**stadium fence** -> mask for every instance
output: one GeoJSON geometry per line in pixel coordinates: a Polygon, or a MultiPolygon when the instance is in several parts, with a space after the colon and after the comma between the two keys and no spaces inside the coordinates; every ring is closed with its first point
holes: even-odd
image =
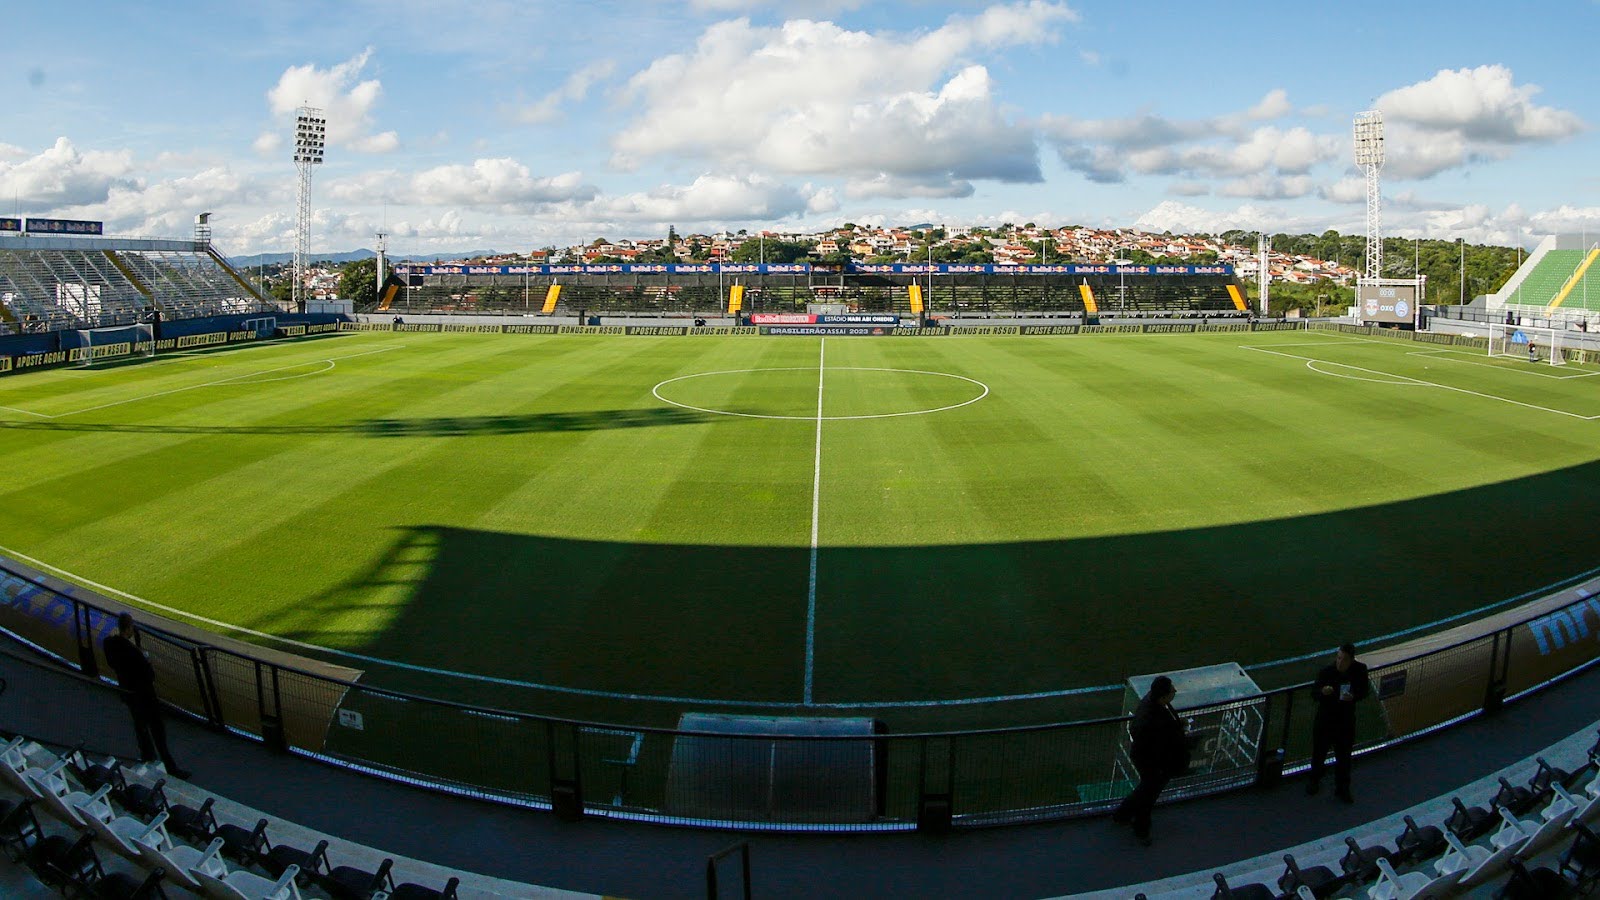
{"type": "MultiPolygon", "coordinates": [[[[447,701],[360,684],[359,673],[227,639],[185,626],[144,617],[144,640],[163,698],[201,722],[285,751],[399,781],[519,806],[553,809],[561,817],[611,817],[699,826],[808,831],[927,830],[1061,818],[1104,812],[1131,787],[1116,764],[1127,738],[1126,716],[979,731],[892,734],[870,724],[856,733],[812,728],[797,719],[792,733],[743,734],[579,721],[447,701]]],[[[1594,665],[1600,645],[1600,598],[1590,599],[1590,584],[1419,641],[1366,653],[1375,697],[1359,720],[1358,752],[1369,752],[1499,709],[1502,704],[1594,665]]],[[[1272,782],[1307,766],[1314,704],[1301,682],[1211,707],[1184,710],[1200,734],[1196,755],[1208,763],[1174,782],[1167,797],[1195,796],[1272,782]]],[[[11,655],[42,655],[86,676],[107,672],[98,648],[124,606],[12,561],[0,560],[0,649],[11,655]]]]}

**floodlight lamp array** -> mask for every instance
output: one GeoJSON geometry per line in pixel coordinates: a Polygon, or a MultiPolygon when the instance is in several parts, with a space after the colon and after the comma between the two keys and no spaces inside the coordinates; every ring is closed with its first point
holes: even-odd
{"type": "Polygon", "coordinates": [[[319,164],[323,162],[326,137],[326,117],[309,113],[302,113],[296,117],[295,141],[293,161],[297,163],[319,164]]]}
{"type": "Polygon", "coordinates": [[[1353,128],[1355,161],[1358,166],[1380,166],[1384,161],[1384,126],[1381,111],[1371,110],[1355,116],[1353,128]]]}

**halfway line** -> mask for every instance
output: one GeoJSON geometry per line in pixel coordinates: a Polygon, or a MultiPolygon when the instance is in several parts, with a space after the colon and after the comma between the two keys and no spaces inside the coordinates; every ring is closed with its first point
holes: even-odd
{"type": "Polygon", "coordinates": [[[825,337],[819,340],[818,386],[814,467],[808,585],[805,668],[804,675],[803,705],[811,705],[813,698],[813,680],[815,648],[816,597],[818,562],[820,491],[823,415],[823,400],[825,377],[825,337]]]}

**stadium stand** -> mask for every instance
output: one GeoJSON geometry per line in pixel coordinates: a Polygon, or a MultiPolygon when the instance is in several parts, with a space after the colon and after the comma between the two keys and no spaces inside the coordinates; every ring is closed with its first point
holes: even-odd
{"type": "Polygon", "coordinates": [[[1231,275],[1199,274],[1072,275],[1054,272],[942,272],[932,276],[911,272],[817,270],[779,273],[635,272],[591,271],[516,274],[494,266],[475,273],[470,266],[439,266],[404,271],[406,290],[386,294],[366,311],[410,314],[459,313],[577,315],[724,315],[804,312],[811,303],[843,304],[852,312],[965,317],[1080,316],[1086,312],[1085,287],[1103,315],[1149,317],[1164,315],[1247,315],[1238,283],[1231,275]]]}
{"type": "MultiPolygon", "coordinates": [[[[1582,263],[1585,255],[1581,250],[1553,250],[1546,254],[1522,282],[1508,302],[1514,305],[1529,306],[1549,306],[1582,263]]],[[[1597,300],[1600,300],[1600,280],[1596,281],[1597,300]]]]}
{"type": "MultiPolygon", "coordinates": [[[[845,893],[907,895],[945,886],[951,891],[1040,896],[1081,885],[1089,870],[1126,880],[1160,873],[1156,860],[1191,866],[1238,857],[1264,839],[1286,842],[1326,834],[1263,856],[1142,885],[1101,891],[1097,898],[1235,896],[1282,898],[1424,896],[1473,880],[1472,896],[1564,896],[1531,892],[1589,888],[1600,874],[1600,842],[1590,828],[1600,808],[1595,722],[1475,781],[1457,781],[1436,799],[1407,799],[1416,785],[1495,757],[1496,743],[1542,734],[1569,708],[1588,710],[1594,675],[1551,689],[1576,699],[1544,698],[1466,727],[1466,734],[1447,732],[1358,765],[1358,793],[1378,797],[1361,816],[1344,820],[1293,790],[1237,794],[1170,806],[1160,813],[1158,841],[1164,855],[1107,840],[1101,820],[953,836],[936,844],[941,863],[911,862],[926,856],[928,838],[876,838],[875,851],[848,864],[828,857],[828,837],[802,843],[775,837],[762,845],[755,874],[763,896],[799,896],[823,874],[845,893]],[[1458,805],[1483,811],[1471,837],[1450,833],[1458,805]],[[974,881],[950,882],[948,865],[974,871],[974,881]],[[1415,804],[1372,821],[1393,803],[1415,804]],[[909,868],[931,873],[909,881],[909,868]]],[[[57,754],[34,742],[14,739],[0,750],[5,770],[52,771],[80,794],[99,780],[113,817],[139,820],[137,860],[116,852],[108,838],[36,816],[41,802],[13,796],[0,801],[0,843],[21,866],[0,866],[0,894],[31,896],[12,881],[20,871],[70,891],[115,896],[176,896],[205,869],[218,881],[284,891],[284,896],[553,896],[562,892],[442,870],[310,831],[162,776],[161,769],[92,756],[76,745],[57,754]]],[[[312,818],[383,831],[426,858],[454,836],[453,853],[565,862],[586,854],[624,883],[621,894],[692,894],[694,849],[711,846],[690,831],[613,826],[606,839],[543,814],[515,819],[461,797],[415,805],[425,794],[394,785],[369,794],[366,780],[301,759],[274,755],[251,743],[177,722],[176,739],[195,749],[203,779],[246,790],[252,772],[267,772],[266,794],[312,818]],[[685,880],[668,887],[657,871],[628,882],[618,868],[623,857],[648,870],[680,871],[685,880]],[[484,839],[514,820],[538,850],[484,839]],[[372,816],[374,797],[384,797],[386,815],[372,816]]],[[[23,718],[45,717],[98,742],[127,725],[90,712],[108,689],[84,679],[25,665],[9,655],[0,658],[35,698],[23,718]],[[65,680],[65,694],[36,679],[65,680]]],[[[6,698],[7,728],[20,711],[6,698]]]]}
{"type": "Polygon", "coordinates": [[[276,311],[277,307],[207,244],[184,241],[78,238],[14,238],[0,244],[0,306],[4,311],[0,330],[37,333],[128,324],[144,320],[157,311],[166,320],[244,313],[276,311]]]}

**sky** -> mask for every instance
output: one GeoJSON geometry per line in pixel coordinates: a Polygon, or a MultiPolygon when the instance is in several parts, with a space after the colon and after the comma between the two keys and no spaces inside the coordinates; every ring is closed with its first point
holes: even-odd
{"type": "Polygon", "coordinates": [[[289,149],[297,106],[321,107],[330,121],[326,163],[314,171],[312,251],[370,248],[381,229],[393,254],[516,251],[583,241],[726,230],[816,231],[843,223],[1132,227],[1153,231],[1365,232],[1365,184],[1351,157],[1351,117],[1378,108],[1387,124],[1383,233],[1530,247],[1551,232],[1600,232],[1600,96],[1589,61],[1600,30],[1600,0],[1558,0],[1532,7],[1473,1],[1341,4],[1053,2],[642,0],[555,4],[523,0],[177,3],[14,4],[6,10],[9,52],[0,79],[0,213],[105,220],[108,234],[177,238],[191,234],[195,213],[210,211],[218,249],[234,255],[293,250],[296,176],[289,149]]]}

